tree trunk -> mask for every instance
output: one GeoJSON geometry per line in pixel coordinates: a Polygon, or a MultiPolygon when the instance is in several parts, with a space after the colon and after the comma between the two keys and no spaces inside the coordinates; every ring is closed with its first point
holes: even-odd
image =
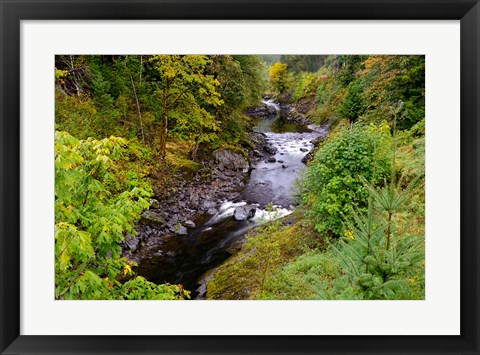
{"type": "Polygon", "coordinates": [[[136,90],[132,75],[129,73],[133,90],[134,96],[136,102],[137,110],[139,118],[140,125],[142,138],[144,146],[146,144],[145,139],[144,131],[143,126],[143,122],[141,114],[141,111],[138,98],[136,91],[136,90]]]}
{"type": "Polygon", "coordinates": [[[166,155],[166,145],[168,130],[168,111],[163,114],[163,127],[161,127],[160,132],[160,156],[163,160],[164,159],[166,155]]]}
{"type": "Polygon", "coordinates": [[[196,142],[193,150],[191,156],[192,160],[195,161],[196,159],[196,158],[200,144],[199,142],[196,142]]]}
{"type": "Polygon", "coordinates": [[[164,159],[166,155],[166,145],[168,130],[168,120],[169,110],[170,106],[168,102],[168,95],[170,88],[170,80],[166,79],[166,86],[163,93],[163,127],[160,128],[160,156],[163,160],[164,159]]]}

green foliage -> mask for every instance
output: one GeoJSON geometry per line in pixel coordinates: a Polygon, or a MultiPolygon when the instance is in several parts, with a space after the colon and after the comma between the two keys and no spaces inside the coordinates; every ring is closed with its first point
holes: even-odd
{"type": "Polygon", "coordinates": [[[335,73],[336,78],[343,87],[347,87],[356,77],[357,73],[363,66],[365,60],[369,57],[364,55],[339,55],[334,58],[330,64],[333,69],[335,73]]]}
{"type": "Polygon", "coordinates": [[[425,253],[424,220],[420,210],[424,208],[424,200],[420,207],[415,199],[423,190],[422,176],[419,172],[418,178],[411,180],[407,185],[402,178],[395,184],[395,173],[387,186],[376,188],[365,180],[361,179],[369,195],[366,211],[354,210],[346,220],[344,234],[338,242],[334,240],[326,250],[316,250],[307,252],[291,263],[271,274],[265,285],[263,299],[367,299],[408,300],[425,298],[425,253]]]}
{"type": "Polygon", "coordinates": [[[83,94],[79,97],[66,95],[62,92],[57,91],[56,94],[55,117],[56,129],[63,130],[71,132],[77,136],[83,138],[90,136],[92,137],[99,138],[102,136],[103,128],[102,122],[94,103],[90,98],[83,94]]]}
{"type": "Polygon", "coordinates": [[[169,126],[173,124],[180,133],[194,142],[196,147],[193,152],[194,158],[199,144],[212,141],[216,136],[218,124],[213,114],[207,109],[206,104],[216,107],[224,103],[220,95],[216,90],[220,83],[213,75],[206,74],[206,67],[212,62],[206,55],[188,55],[184,56],[174,55],[157,55],[149,59],[162,80],[162,86],[157,89],[157,95],[162,103],[161,126],[159,137],[159,147],[160,155],[163,159],[166,154],[166,145],[169,126]]]}
{"type": "Polygon", "coordinates": [[[307,98],[315,95],[316,94],[319,82],[319,78],[315,74],[311,73],[302,73],[297,76],[295,83],[296,84],[293,96],[293,100],[298,100],[302,98],[307,98]]]}
{"type": "Polygon", "coordinates": [[[348,90],[343,100],[338,109],[338,113],[339,113],[341,117],[349,119],[351,123],[355,122],[358,117],[364,112],[364,103],[362,94],[363,88],[360,82],[356,81],[352,81],[348,86],[348,90]]]}
{"type": "Polygon", "coordinates": [[[425,56],[370,56],[364,63],[364,68],[360,73],[365,88],[364,93],[364,98],[368,104],[366,114],[365,114],[369,120],[378,121],[389,115],[390,107],[401,101],[404,105],[400,113],[398,123],[398,128],[405,130],[410,128],[425,117],[425,56]]]}
{"type": "Polygon", "coordinates": [[[140,276],[138,276],[126,282],[121,286],[120,293],[123,298],[127,300],[174,300],[190,298],[189,292],[183,289],[181,285],[174,285],[164,284],[158,285],[148,281],[140,276]]]}
{"type": "Polygon", "coordinates": [[[221,83],[218,89],[224,103],[221,107],[216,108],[215,113],[219,122],[218,139],[212,141],[211,147],[217,148],[220,141],[227,141],[233,143],[240,143],[246,140],[250,129],[251,123],[249,118],[241,113],[247,108],[258,104],[265,89],[266,85],[263,73],[266,69],[257,56],[236,55],[232,56],[228,55],[211,56],[212,61],[207,70],[221,83]]]}
{"type": "Polygon", "coordinates": [[[339,119],[338,108],[344,99],[347,89],[341,86],[339,82],[335,78],[334,74],[331,70],[327,69],[325,73],[320,76],[320,82],[317,89],[316,98],[316,104],[313,111],[310,115],[311,118],[318,123],[322,123],[326,122],[333,123],[337,123],[339,119]]]}
{"type": "Polygon", "coordinates": [[[395,215],[408,207],[408,200],[417,181],[413,180],[405,189],[401,189],[400,183],[396,186],[391,184],[378,190],[365,182],[372,200],[367,212],[363,214],[352,212],[353,220],[348,223],[349,228],[345,233],[346,237],[333,247],[341,263],[343,272],[349,277],[359,296],[364,299],[424,299],[424,236],[408,232],[411,221],[402,226],[401,222],[395,220],[395,215]]]}
{"type": "Polygon", "coordinates": [[[142,116],[143,108],[158,108],[151,104],[152,88],[147,86],[141,75],[144,67],[142,56],[56,56],[56,65],[69,69],[66,76],[56,80],[56,123],[58,129],[67,131],[80,138],[94,137],[101,138],[111,135],[118,135],[131,138],[140,136],[145,144],[147,138],[151,138],[150,131],[152,129],[155,118],[146,113],[142,116]]]}
{"type": "Polygon", "coordinates": [[[60,80],[68,75],[68,71],[66,70],[62,70],[55,68],[55,79],[56,81],[60,80]]]}
{"type": "MultiPolygon", "coordinates": [[[[380,123],[390,116],[390,107],[395,106],[400,100],[404,104],[398,122],[398,127],[403,130],[407,130],[423,119],[425,115],[425,56],[372,56],[338,55],[327,57],[323,66],[314,74],[310,74],[316,77],[316,105],[311,107],[307,117],[318,123],[328,122],[334,125],[338,124],[341,118],[348,118],[352,122],[360,117],[366,122],[380,123]]],[[[295,76],[294,88],[293,99],[297,101],[311,97],[309,90],[304,91],[305,83],[305,74],[295,76]]]]}
{"type": "MultiPolygon", "coordinates": [[[[128,180],[125,186],[116,186],[117,178],[115,165],[120,162],[125,151],[128,147],[128,143],[125,139],[113,137],[97,140],[90,138],[86,140],[78,140],[66,132],[56,131],[55,138],[55,274],[56,299],[122,299],[131,297],[122,287],[121,281],[124,276],[133,277],[131,266],[135,265],[121,256],[121,247],[119,243],[124,240],[124,233],[135,234],[134,223],[139,217],[142,210],[149,207],[148,197],[152,194],[144,188],[133,186],[128,180]]],[[[178,296],[174,289],[149,285],[140,279],[135,281],[136,288],[158,289],[158,298],[166,292],[170,298],[172,293],[178,296]]]]}
{"type": "Polygon", "coordinates": [[[340,264],[337,258],[332,255],[331,251],[326,251],[310,251],[298,257],[296,260],[273,273],[267,281],[265,286],[265,290],[262,296],[263,299],[292,300],[308,300],[321,299],[325,300],[346,299],[359,299],[348,277],[342,274],[340,264]]]}
{"type": "Polygon", "coordinates": [[[298,190],[308,214],[305,223],[312,226],[326,239],[334,236],[342,238],[324,251],[310,249],[317,234],[299,222],[287,228],[275,222],[251,232],[243,250],[220,268],[207,286],[210,298],[355,299],[420,299],[424,297],[423,225],[425,214],[423,181],[425,165],[425,56],[246,56],[242,55],[124,56],[65,56],[55,57],[56,106],[56,230],[56,298],[63,299],[167,299],[189,297],[180,285],[156,285],[133,274],[134,264],[120,256],[120,244],[125,233],[134,233],[133,224],[147,204],[151,191],[146,176],[155,176],[156,190],[168,193],[169,179],[176,179],[180,173],[196,174],[201,170],[201,159],[214,149],[225,147],[245,154],[252,122],[241,112],[259,102],[269,78],[271,88],[280,94],[278,98],[307,108],[307,117],[317,123],[330,122],[333,133],[321,146],[298,190]],[[383,123],[392,116],[392,107],[396,107],[397,132],[394,145],[395,159],[392,165],[392,127],[383,123]],[[342,127],[342,118],[359,121],[350,128],[342,127]],[[262,59],[271,65],[269,73],[262,59]],[[78,140],[62,130],[66,130],[82,140],[78,140]]]}
{"type": "Polygon", "coordinates": [[[343,229],[344,216],[350,215],[356,208],[364,209],[367,203],[368,193],[360,179],[362,177],[377,184],[381,183],[390,170],[390,156],[391,138],[388,125],[384,124],[380,126],[372,125],[355,124],[352,128],[343,128],[337,133],[329,137],[321,146],[310,165],[307,173],[303,197],[308,216],[312,221],[317,231],[328,236],[343,234],[343,229]]]}

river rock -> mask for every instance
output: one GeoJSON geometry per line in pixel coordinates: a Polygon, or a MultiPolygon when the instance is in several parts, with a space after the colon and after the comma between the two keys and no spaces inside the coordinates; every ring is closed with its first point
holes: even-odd
{"type": "Polygon", "coordinates": [[[150,199],[150,209],[159,209],[160,207],[160,202],[158,200],[154,199],[150,199]]]}
{"type": "Polygon", "coordinates": [[[149,225],[153,225],[157,227],[163,227],[166,223],[162,216],[158,213],[150,210],[146,211],[144,211],[141,216],[140,221],[141,223],[149,225]]]}
{"type": "Polygon", "coordinates": [[[228,176],[227,176],[223,173],[216,169],[212,172],[212,178],[217,179],[224,181],[228,181],[229,180],[228,176]]]}
{"type": "Polygon", "coordinates": [[[213,153],[218,165],[218,168],[221,170],[228,168],[238,171],[239,170],[243,172],[248,172],[250,165],[247,159],[242,155],[234,152],[228,149],[223,150],[217,150],[213,153]]]}
{"type": "Polygon", "coordinates": [[[135,252],[137,250],[140,243],[140,241],[138,237],[127,234],[125,237],[125,244],[131,252],[135,252]]]}
{"type": "Polygon", "coordinates": [[[184,236],[188,235],[188,231],[186,227],[182,225],[177,225],[179,226],[175,226],[174,230],[177,235],[184,236]]]}
{"type": "Polygon", "coordinates": [[[234,212],[234,219],[238,221],[244,221],[248,219],[253,218],[256,212],[256,208],[255,206],[247,205],[243,205],[245,206],[240,206],[235,209],[234,212]]]}
{"type": "Polygon", "coordinates": [[[215,207],[216,206],[216,202],[214,201],[208,200],[204,200],[203,203],[203,208],[204,210],[208,210],[215,207]]]}
{"type": "Polygon", "coordinates": [[[302,163],[306,164],[312,160],[313,158],[313,151],[310,152],[301,159],[302,163]]]}
{"type": "Polygon", "coordinates": [[[278,163],[284,163],[284,161],[282,160],[277,160],[278,163]]]}
{"type": "Polygon", "coordinates": [[[276,158],[274,157],[269,157],[267,160],[267,162],[273,163],[276,162],[276,158]]]}
{"type": "Polygon", "coordinates": [[[261,152],[258,150],[253,150],[252,152],[253,156],[257,157],[261,157],[263,156],[261,152]]]}
{"type": "Polygon", "coordinates": [[[214,215],[218,212],[217,211],[215,208],[210,208],[207,212],[207,214],[214,215]]]}
{"type": "Polygon", "coordinates": [[[184,222],[184,226],[188,228],[195,228],[196,226],[194,222],[190,220],[188,220],[184,222]]]}
{"type": "Polygon", "coordinates": [[[275,154],[277,153],[277,149],[273,146],[269,144],[268,144],[264,146],[263,145],[263,150],[266,152],[270,154],[275,154]]]}
{"type": "Polygon", "coordinates": [[[303,147],[299,149],[301,150],[300,151],[304,152],[308,152],[308,149],[303,147]]]}
{"type": "Polygon", "coordinates": [[[254,117],[258,118],[269,117],[275,116],[277,113],[277,111],[275,107],[264,104],[263,105],[251,108],[244,111],[244,114],[250,117],[254,117]]]}
{"type": "Polygon", "coordinates": [[[200,199],[199,195],[198,194],[195,190],[192,190],[189,197],[189,201],[191,206],[196,209],[197,208],[199,207],[200,199]]]}
{"type": "Polygon", "coordinates": [[[282,168],[286,169],[286,168],[290,167],[288,165],[284,164],[282,164],[282,168]]]}

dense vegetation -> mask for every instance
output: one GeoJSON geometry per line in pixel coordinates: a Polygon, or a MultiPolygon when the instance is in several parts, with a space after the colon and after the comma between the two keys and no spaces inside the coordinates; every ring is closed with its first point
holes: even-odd
{"type": "Polygon", "coordinates": [[[269,70],[271,92],[277,100],[293,104],[315,123],[330,123],[331,135],[320,144],[303,180],[299,184],[300,205],[296,224],[284,227],[279,221],[249,234],[245,248],[216,271],[215,276],[208,284],[209,298],[306,299],[423,299],[425,286],[424,273],[425,262],[424,241],[424,111],[424,56],[331,56],[317,59],[322,65],[312,72],[288,64],[285,60],[272,63],[269,70]]]}
{"type": "Polygon", "coordinates": [[[190,294],[179,285],[156,285],[135,274],[134,263],[121,255],[121,243],[127,234],[135,234],[135,224],[143,210],[149,207],[150,196],[167,194],[170,182],[180,178],[180,172],[203,174],[202,168],[215,149],[229,146],[245,153],[251,146],[249,135],[254,123],[242,113],[248,108],[259,104],[262,94],[267,93],[278,101],[290,104],[315,124],[329,124],[331,135],[318,145],[304,177],[298,184],[298,208],[291,216],[264,225],[249,232],[241,250],[216,270],[207,285],[207,297],[214,299],[423,299],[425,286],[424,215],[425,61],[424,56],[307,56],[163,55],[139,56],[57,56],[55,62],[56,99],[55,170],[55,211],[56,299],[187,299],[190,294]]]}
{"type": "Polygon", "coordinates": [[[245,108],[257,104],[263,91],[262,76],[263,66],[257,57],[251,56],[57,56],[55,65],[56,99],[55,170],[56,174],[55,205],[56,299],[182,299],[190,296],[180,285],[157,285],[135,275],[132,269],[136,264],[121,256],[121,243],[127,233],[135,234],[134,224],[144,209],[149,207],[149,197],[155,191],[167,190],[169,180],[179,179],[178,170],[198,169],[198,153],[202,150],[208,152],[224,144],[239,145],[246,144],[250,120],[241,113],[245,108]]]}

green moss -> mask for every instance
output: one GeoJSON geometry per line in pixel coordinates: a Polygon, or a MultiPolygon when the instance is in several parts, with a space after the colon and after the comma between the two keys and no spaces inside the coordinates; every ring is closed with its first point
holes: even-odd
{"type": "Polygon", "coordinates": [[[240,146],[236,145],[232,145],[227,143],[223,143],[220,148],[222,150],[229,150],[244,157],[248,159],[248,154],[246,150],[240,146]]]}
{"type": "Polygon", "coordinates": [[[333,297],[329,291],[331,280],[342,277],[337,260],[327,253],[321,252],[308,252],[276,272],[270,277],[265,285],[265,289],[262,298],[265,299],[300,299],[304,300],[313,299],[328,299],[333,297]]]}
{"type": "Polygon", "coordinates": [[[248,235],[241,251],[219,267],[207,285],[207,299],[253,299],[261,297],[265,286],[270,276],[284,265],[292,261],[299,255],[318,244],[317,234],[303,226],[303,221],[300,217],[293,225],[287,226],[283,225],[282,220],[278,220],[252,230],[248,235]]]}

